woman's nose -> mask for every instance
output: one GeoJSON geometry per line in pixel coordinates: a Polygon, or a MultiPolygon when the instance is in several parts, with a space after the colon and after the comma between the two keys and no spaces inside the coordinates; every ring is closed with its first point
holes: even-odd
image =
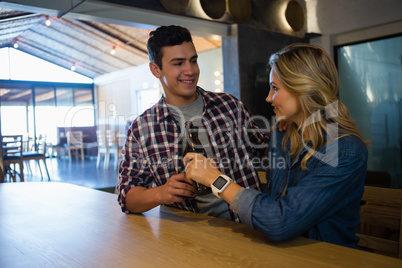
{"type": "Polygon", "coordinates": [[[268,95],[266,99],[266,102],[271,103],[272,103],[273,99],[273,95],[272,90],[270,90],[268,95]]]}

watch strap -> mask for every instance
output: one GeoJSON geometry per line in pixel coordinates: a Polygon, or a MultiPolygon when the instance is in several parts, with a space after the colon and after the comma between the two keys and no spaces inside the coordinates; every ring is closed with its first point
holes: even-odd
{"type": "Polygon", "coordinates": [[[219,194],[220,193],[224,191],[227,188],[231,181],[231,178],[225,175],[220,175],[212,182],[211,187],[213,194],[219,198],[221,198],[219,194]],[[214,185],[215,183],[218,179],[225,179],[226,181],[226,183],[219,189],[214,185]]]}

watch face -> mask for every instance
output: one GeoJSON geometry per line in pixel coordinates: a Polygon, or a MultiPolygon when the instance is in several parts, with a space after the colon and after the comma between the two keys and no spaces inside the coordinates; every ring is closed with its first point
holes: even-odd
{"type": "Polygon", "coordinates": [[[227,182],[228,181],[220,176],[213,182],[213,186],[215,186],[218,190],[222,189],[222,188],[227,182]]]}

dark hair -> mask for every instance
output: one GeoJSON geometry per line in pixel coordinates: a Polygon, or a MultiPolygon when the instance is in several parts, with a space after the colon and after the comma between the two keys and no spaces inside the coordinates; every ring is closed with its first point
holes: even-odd
{"type": "Polygon", "coordinates": [[[193,42],[192,39],[191,34],[189,30],[185,28],[180,26],[171,25],[169,26],[162,26],[151,32],[150,32],[148,41],[147,45],[148,53],[150,61],[158,65],[161,70],[162,68],[162,61],[163,53],[162,49],[166,46],[173,46],[182,44],[184,42],[193,42]]]}

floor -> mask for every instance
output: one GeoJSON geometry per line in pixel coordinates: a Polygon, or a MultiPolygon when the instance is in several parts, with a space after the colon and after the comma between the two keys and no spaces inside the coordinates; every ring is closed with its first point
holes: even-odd
{"type": "MultiPolygon", "coordinates": [[[[112,167],[112,161],[109,169],[103,169],[103,161],[98,169],[96,165],[97,158],[88,159],[87,157],[83,163],[80,159],[72,159],[71,164],[68,159],[47,158],[46,161],[51,181],[56,182],[62,182],[74,184],[90,188],[108,191],[114,191],[118,175],[118,171],[112,167]]],[[[31,160],[30,165],[32,173],[28,170],[26,165],[24,165],[24,176],[26,182],[40,182],[41,178],[40,171],[36,162],[31,160]]],[[[40,161],[43,175],[43,181],[46,182],[48,181],[47,175],[42,161],[40,161]]]]}

